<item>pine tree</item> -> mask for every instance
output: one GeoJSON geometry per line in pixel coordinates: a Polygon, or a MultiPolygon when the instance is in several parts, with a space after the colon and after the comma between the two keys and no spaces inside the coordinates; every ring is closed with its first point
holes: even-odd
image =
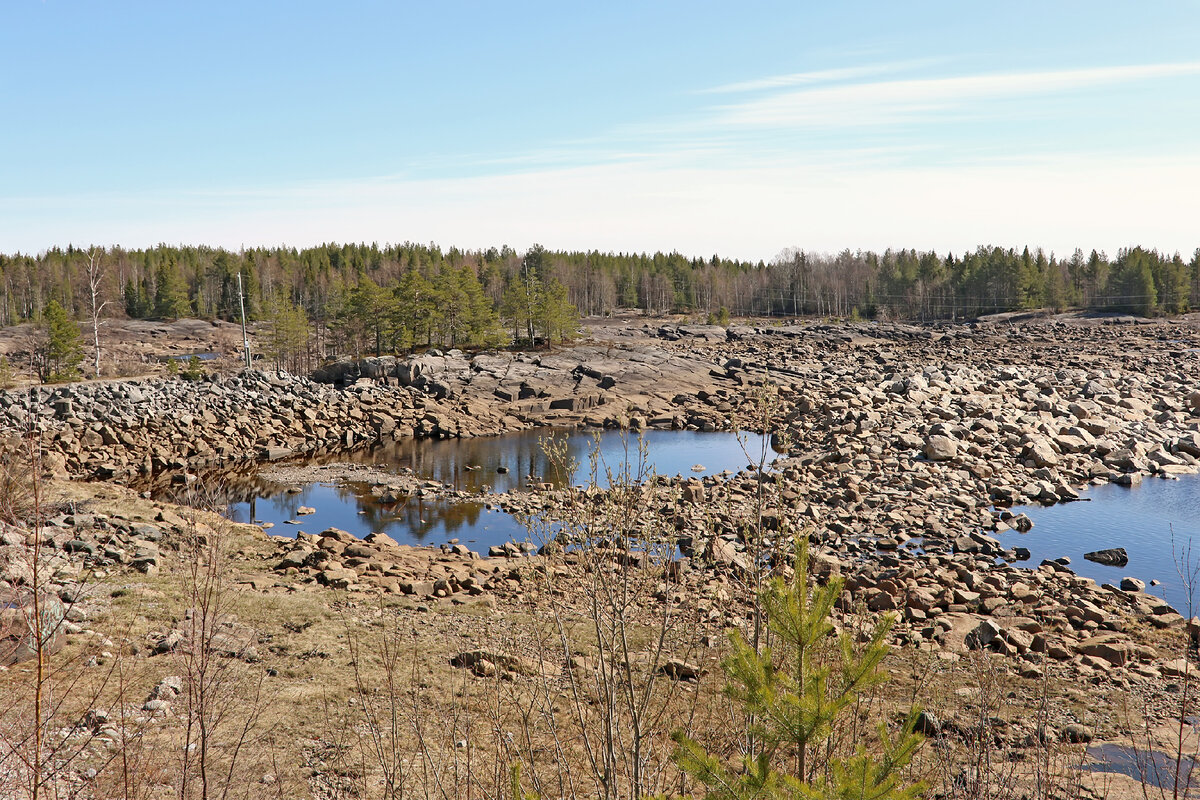
{"type": "Polygon", "coordinates": [[[485,347],[494,346],[503,341],[503,332],[500,327],[499,319],[492,304],[485,294],[484,289],[474,271],[468,266],[463,266],[460,270],[459,284],[465,297],[463,325],[464,344],[485,347]]]}
{"type": "Polygon", "coordinates": [[[368,340],[366,344],[377,356],[382,354],[385,341],[389,333],[389,325],[393,312],[393,299],[390,293],[383,289],[371,278],[362,276],[350,294],[349,311],[358,320],[358,327],[368,340]]]}
{"type": "Polygon", "coordinates": [[[78,326],[70,317],[64,308],[56,300],[51,300],[46,307],[43,323],[42,342],[40,349],[40,374],[43,382],[54,382],[74,380],[80,376],[79,367],[83,358],[82,336],[78,326]]]}
{"type": "Polygon", "coordinates": [[[1158,303],[1158,294],[1156,289],[1152,261],[1157,261],[1157,254],[1152,254],[1139,246],[1120,254],[1116,263],[1114,277],[1118,292],[1118,305],[1140,315],[1148,315],[1154,312],[1158,303]]]}
{"type": "Polygon", "coordinates": [[[1023,252],[1018,263],[1017,285],[1018,299],[1021,308],[1030,309],[1040,307],[1043,301],[1044,291],[1043,277],[1044,254],[1039,250],[1036,262],[1031,255],[1028,246],[1023,252]]]}
{"type": "Polygon", "coordinates": [[[126,283],[123,290],[125,311],[130,318],[137,319],[142,319],[149,315],[151,311],[147,283],[145,279],[138,281],[131,278],[126,283]]]}
{"type": "MultiPolygon", "coordinates": [[[[1085,274],[1089,289],[1087,304],[1090,305],[1103,295],[1110,294],[1110,265],[1105,255],[1092,250],[1086,264],[1085,274]]],[[[1111,306],[1113,303],[1111,298],[1104,301],[1104,306],[1111,306]]]]}
{"type": "Polygon", "coordinates": [[[156,270],[155,281],[154,314],[159,317],[170,319],[176,319],[187,316],[191,310],[191,306],[188,300],[186,290],[173,264],[162,263],[156,270]]]}
{"type": "Polygon", "coordinates": [[[409,350],[419,344],[431,342],[437,308],[438,298],[435,288],[417,268],[410,268],[404,275],[394,291],[390,309],[393,350],[409,350]]]}
{"type": "Polygon", "coordinates": [[[269,317],[270,327],[266,340],[266,350],[278,369],[285,369],[297,374],[308,366],[309,327],[307,315],[304,309],[285,302],[277,302],[271,310],[269,317]]]}
{"type": "Polygon", "coordinates": [[[923,739],[913,731],[917,713],[910,713],[900,733],[893,739],[883,724],[879,730],[881,754],[870,754],[860,745],[851,753],[838,753],[828,745],[854,721],[844,719],[860,695],[887,680],[880,665],[888,650],[884,641],[894,619],[889,616],[877,624],[866,643],[858,650],[849,632],[832,638],[831,612],[841,595],[842,580],[835,576],[824,586],[808,586],[806,542],[798,548],[792,580],[774,577],[760,594],[768,625],[777,647],[757,650],[737,631],[731,632],[732,653],[721,663],[728,680],[725,692],[748,715],[754,751],[745,756],[740,769],[732,769],[680,732],[675,732],[675,760],[683,770],[708,788],[707,800],[791,798],[854,800],[911,800],[923,792],[922,784],[905,784],[901,774],[923,739]]]}
{"type": "Polygon", "coordinates": [[[1182,313],[1188,309],[1190,296],[1190,270],[1177,252],[1170,260],[1161,259],[1155,282],[1159,303],[1166,312],[1171,314],[1182,313]]]}
{"type": "Polygon", "coordinates": [[[536,323],[544,334],[547,346],[557,341],[565,341],[574,336],[578,328],[578,313],[575,307],[569,302],[566,289],[558,280],[551,278],[544,286],[539,297],[536,298],[536,323]]]}
{"type": "Polygon", "coordinates": [[[250,320],[258,319],[260,292],[257,267],[254,253],[248,253],[247,258],[247,264],[243,274],[243,292],[246,318],[250,320]]]}
{"type": "Polygon", "coordinates": [[[1200,247],[1194,251],[1193,257],[1189,265],[1190,281],[1190,299],[1189,306],[1193,308],[1200,307],[1200,247]]]}
{"type": "Polygon", "coordinates": [[[534,323],[537,292],[536,287],[532,286],[519,273],[510,280],[504,292],[501,310],[502,316],[511,322],[514,342],[519,342],[523,338],[532,346],[534,339],[534,323]]]}
{"type": "Polygon", "coordinates": [[[138,302],[138,293],[136,284],[132,278],[126,282],[123,290],[125,310],[128,317],[136,319],[140,317],[138,302]]]}
{"type": "Polygon", "coordinates": [[[435,312],[433,318],[438,341],[451,347],[455,347],[462,343],[465,318],[467,310],[467,296],[458,270],[444,266],[436,275],[432,286],[435,312]]]}

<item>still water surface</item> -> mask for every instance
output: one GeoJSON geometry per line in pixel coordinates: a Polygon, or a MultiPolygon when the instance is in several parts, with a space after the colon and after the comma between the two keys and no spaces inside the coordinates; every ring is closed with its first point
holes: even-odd
{"type": "MultiPolygon", "coordinates": [[[[761,435],[648,430],[643,436],[645,459],[640,458],[638,439],[614,430],[598,433],[543,430],[461,440],[403,440],[341,458],[397,473],[406,468],[418,475],[481,496],[479,502],[453,503],[413,496],[392,504],[382,504],[366,484],[312,483],[289,493],[272,484],[257,484],[232,491],[229,512],[233,520],[274,522],[273,534],[288,535],[337,527],[361,536],[383,530],[405,544],[437,544],[456,537],[476,550],[528,537],[525,528],[483,493],[521,490],[528,481],[562,486],[590,482],[594,473],[598,483],[607,484],[607,474],[629,469],[634,478],[651,473],[666,475],[708,475],[758,462],[765,452],[768,463],[774,456],[767,437],[761,435]],[[575,467],[572,471],[547,454],[546,439],[551,438],[575,467]],[[301,505],[317,509],[313,515],[298,515],[301,505]]],[[[1181,566],[1200,570],[1200,476],[1185,476],[1178,480],[1148,478],[1138,487],[1098,486],[1083,492],[1086,502],[1012,509],[1028,514],[1035,524],[1030,533],[1005,532],[1000,538],[1005,547],[1024,546],[1033,557],[1017,566],[1036,567],[1042,560],[1069,556],[1073,571],[1102,583],[1118,584],[1125,575],[1162,583],[1148,589],[1187,614],[1188,586],[1180,576],[1181,566]],[[1122,546],[1130,555],[1127,567],[1109,567],[1084,560],[1084,552],[1122,546]]]]}
{"type": "MultiPolygon", "coordinates": [[[[1069,556],[1071,570],[1102,583],[1118,584],[1124,575],[1162,583],[1146,590],[1166,599],[1177,610],[1187,615],[1188,595],[1186,584],[1179,573],[1200,569],[1200,476],[1191,475],[1174,480],[1147,477],[1139,487],[1123,487],[1112,484],[1090,488],[1081,495],[1089,500],[1047,507],[1035,506],[1012,509],[1026,513],[1036,523],[1028,533],[1007,532],[998,537],[1006,547],[1023,546],[1031,551],[1032,559],[1017,564],[1035,567],[1043,560],[1069,556]],[[1129,563],[1124,567],[1111,567],[1084,560],[1083,553],[1122,546],[1128,553],[1129,563]]],[[[1196,582],[1196,612],[1200,614],[1200,579],[1196,582]]]]}
{"type": "MultiPolygon", "coordinates": [[[[757,464],[765,452],[768,464],[774,457],[768,438],[757,434],[650,430],[643,434],[644,457],[639,454],[639,439],[614,430],[600,433],[528,431],[508,435],[457,440],[404,440],[337,459],[369,464],[379,469],[396,472],[408,468],[418,475],[471,493],[518,491],[529,481],[565,486],[595,481],[602,486],[625,469],[635,479],[649,475],[707,475],[757,464]],[[551,438],[575,469],[564,469],[562,460],[547,456],[546,438],[551,438]]],[[[485,551],[489,546],[527,539],[527,530],[510,515],[493,507],[497,498],[481,497],[479,502],[453,503],[413,496],[392,504],[381,503],[366,484],[312,483],[290,493],[269,483],[231,491],[228,515],[237,522],[274,522],[273,534],[316,533],[333,526],[362,537],[371,532],[385,532],[404,544],[438,544],[455,537],[475,550],[485,551]],[[301,505],[315,509],[315,513],[302,516],[297,513],[301,505]]]]}

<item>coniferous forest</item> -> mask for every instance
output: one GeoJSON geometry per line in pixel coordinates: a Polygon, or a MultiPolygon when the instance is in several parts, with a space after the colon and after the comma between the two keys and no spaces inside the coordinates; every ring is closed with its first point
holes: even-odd
{"type": "MultiPolygon", "coordinates": [[[[1065,258],[1039,249],[984,247],[959,255],[916,250],[844,251],[833,256],[789,248],[768,263],[720,258],[688,258],[678,253],[632,254],[549,250],[537,245],[522,253],[507,247],[475,251],[407,243],[399,245],[331,244],[308,248],[257,248],[234,252],[212,247],[159,245],[145,250],[97,249],[105,317],[237,319],[239,273],[249,319],[270,322],[277,352],[303,338],[308,352],[329,356],[398,352],[422,346],[469,347],[516,342],[555,342],[571,334],[578,315],[602,315],[618,308],[639,308],[651,314],[677,312],[723,318],[727,315],[820,315],[955,321],[984,314],[1034,308],[1115,310],[1148,315],[1180,313],[1200,306],[1200,248],[1188,258],[1134,246],[1115,255],[1077,249],[1065,258]]],[[[67,246],[35,255],[0,255],[0,324],[42,320],[54,302],[77,320],[92,315],[88,250],[67,246]]]]}

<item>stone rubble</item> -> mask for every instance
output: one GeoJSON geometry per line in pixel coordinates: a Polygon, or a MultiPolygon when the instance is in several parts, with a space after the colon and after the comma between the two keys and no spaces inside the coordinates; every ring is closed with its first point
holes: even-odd
{"type": "MultiPolygon", "coordinates": [[[[751,569],[756,549],[800,534],[809,540],[814,574],[846,577],[841,608],[896,613],[893,641],[952,663],[978,649],[999,653],[1020,676],[1129,688],[1178,680],[1189,668],[1151,643],[1156,635],[1200,631],[1133,577],[1103,587],[1073,574],[1064,558],[1019,568],[1029,550],[1002,545],[995,535],[1033,526],[1011,506],[1080,501],[1086,485],[1175,477],[1200,470],[1200,392],[1196,385],[1199,336],[1190,328],[1167,323],[1137,326],[1078,322],[925,326],[890,324],[731,326],[660,325],[595,331],[594,342],[546,354],[446,353],[336,363],[307,378],[248,372],[194,383],[161,380],[44,388],[31,413],[28,393],[0,393],[0,427],[16,434],[30,425],[40,434],[54,472],[126,482],[153,472],[176,474],[242,459],[272,460],[369,444],[383,438],[475,436],[549,424],[703,430],[755,427],[770,430],[780,456],[771,470],[659,480],[643,513],[675,540],[684,555],[677,572],[692,597],[731,596],[730,583],[751,569]],[[763,541],[747,540],[745,519],[761,520],[763,541]]],[[[380,533],[361,538],[331,528],[316,536],[275,537],[279,575],[341,591],[405,594],[423,603],[495,602],[519,596],[536,556],[518,542],[490,549],[487,559],[461,545],[409,548],[380,533]]],[[[155,569],[163,529],[100,516],[52,521],[43,532],[57,569],[155,569]]],[[[561,513],[581,501],[578,490],[540,488],[503,497],[507,511],[561,513]]],[[[461,665],[481,675],[515,671],[501,653],[464,654],[461,665]]],[[[744,622],[744,606],[704,602],[708,621],[729,626],[744,622]]],[[[5,557],[9,544],[0,545],[0,576],[9,586],[21,584],[18,563],[5,557]]],[[[1072,721],[1061,734],[1085,742],[1092,733],[1072,721]]],[[[693,665],[680,661],[670,677],[691,680],[693,665]]],[[[408,491],[414,483],[398,479],[387,491],[408,491]]],[[[555,557],[568,567],[574,562],[570,551],[555,557]]]]}

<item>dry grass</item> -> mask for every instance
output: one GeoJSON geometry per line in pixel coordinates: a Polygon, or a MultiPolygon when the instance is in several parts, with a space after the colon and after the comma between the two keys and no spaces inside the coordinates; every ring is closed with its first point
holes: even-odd
{"type": "MultiPolygon", "coordinates": [[[[596,725],[602,699],[586,681],[573,682],[569,656],[595,661],[600,643],[588,614],[588,575],[572,564],[551,587],[530,578],[523,596],[501,600],[498,606],[419,601],[392,596],[340,594],[271,573],[274,545],[249,526],[230,526],[232,584],[225,611],[256,631],[259,662],[237,666],[248,693],[261,675],[264,702],[257,716],[261,747],[246,755],[240,791],[251,796],[383,797],[403,786],[403,797],[506,797],[510,764],[520,764],[523,784],[548,796],[595,796],[599,791],[580,725],[596,725]],[[477,675],[449,664],[455,653],[476,649],[527,657],[537,666],[528,674],[511,671],[477,675]]],[[[860,710],[862,724],[889,718],[914,700],[964,730],[924,749],[913,770],[949,797],[967,797],[980,763],[988,764],[991,796],[1052,796],[1037,791],[1039,770],[1063,775],[1058,796],[1075,796],[1079,748],[1021,743],[1006,734],[1035,718],[1042,697],[1049,697],[1056,713],[1104,728],[1105,710],[1123,701],[1121,693],[1019,676],[988,662],[949,661],[910,649],[894,651],[886,663],[893,679],[860,710]],[[970,720],[984,720],[1004,743],[966,731],[970,720]]],[[[187,562],[165,548],[160,573],[153,577],[123,573],[93,588],[87,625],[99,635],[70,636],[57,662],[69,666],[71,691],[58,710],[65,725],[84,720],[96,708],[127,721],[128,747],[117,749],[97,740],[76,765],[99,767],[101,782],[132,772],[147,797],[171,794],[167,786],[182,721],[177,712],[148,726],[138,722],[144,700],[163,677],[179,673],[171,655],[150,655],[153,641],[180,623],[189,605],[187,562]]],[[[691,660],[705,670],[696,682],[662,681],[644,738],[655,790],[673,794],[695,789],[671,765],[669,732],[686,727],[715,754],[737,757],[741,717],[721,693],[724,620],[694,610],[713,601],[696,599],[699,585],[666,600],[640,597],[625,629],[633,653],[648,653],[659,638],[662,602],[673,602],[680,625],[667,639],[666,655],[691,660]]],[[[116,487],[55,486],[57,500],[135,519],[153,520],[156,505],[116,487]]],[[[0,673],[0,697],[12,697],[29,683],[30,667],[22,665],[0,673]]],[[[1120,778],[1082,776],[1094,786],[1119,784],[1120,778]]],[[[726,609],[747,609],[744,595],[725,602],[726,609]]],[[[1162,633],[1164,651],[1174,640],[1162,633]]]]}

